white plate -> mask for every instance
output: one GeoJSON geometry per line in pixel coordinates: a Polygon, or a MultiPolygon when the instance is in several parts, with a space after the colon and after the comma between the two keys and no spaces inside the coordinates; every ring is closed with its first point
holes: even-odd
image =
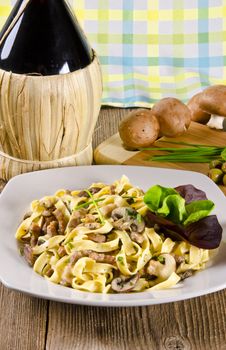
{"type": "Polygon", "coordinates": [[[8,183],[0,196],[0,279],[5,286],[34,296],[68,303],[101,306],[132,306],[157,304],[182,300],[206,294],[226,288],[226,198],[220,190],[208,177],[198,173],[178,170],[146,167],[124,166],[84,166],[46,170],[24,174],[13,178],[8,183]],[[52,194],[58,189],[62,188],[71,189],[85,188],[95,182],[111,183],[124,174],[128,176],[132,184],[140,187],[145,190],[155,184],[171,187],[189,183],[205,191],[209,199],[213,200],[216,206],[214,212],[223,228],[223,238],[218,255],[214,259],[212,265],[205,270],[198,273],[171,289],[158,291],[137,293],[106,295],[78,291],[49,282],[32,270],[18,253],[17,243],[14,237],[18,226],[31,201],[40,198],[45,195],[52,194]]]}

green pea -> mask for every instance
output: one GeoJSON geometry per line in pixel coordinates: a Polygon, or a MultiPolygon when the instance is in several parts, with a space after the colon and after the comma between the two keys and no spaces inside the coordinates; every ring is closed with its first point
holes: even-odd
{"type": "Polygon", "coordinates": [[[210,178],[211,179],[217,184],[218,184],[222,181],[223,175],[223,173],[221,169],[213,168],[209,170],[208,175],[210,178]]]}

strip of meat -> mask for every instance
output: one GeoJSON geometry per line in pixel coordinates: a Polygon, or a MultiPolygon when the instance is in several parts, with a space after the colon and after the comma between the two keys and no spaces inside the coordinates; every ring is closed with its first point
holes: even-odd
{"type": "Polygon", "coordinates": [[[116,261],[115,256],[105,254],[101,253],[97,253],[91,250],[84,250],[82,251],[78,251],[74,252],[72,256],[71,255],[70,263],[73,264],[77,262],[80,258],[84,257],[88,257],[98,262],[106,263],[111,264],[115,264],[116,261]]]}
{"type": "Polygon", "coordinates": [[[50,237],[56,236],[58,233],[58,222],[56,221],[51,221],[49,225],[47,227],[47,235],[50,237]]]}
{"type": "Polygon", "coordinates": [[[101,234],[91,233],[88,235],[88,239],[93,241],[94,242],[98,243],[102,243],[106,242],[107,239],[105,235],[101,234]]]}
{"type": "Polygon", "coordinates": [[[26,260],[30,266],[33,266],[35,261],[35,257],[32,250],[31,246],[27,244],[24,245],[23,254],[26,260]]]}
{"type": "Polygon", "coordinates": [[[59,209],[56,209],[53,213],[57,220],[58,220],[59,228],[58,226],[59,234],[64,234],[66,226],[66,224],[63,212],[59,209]]]}
{"type": "Polygon", "coordinates": [[[90,258],[98,262],[101,262],[110,264],[114,264],[116,261],[115,257],[114,256],[101,253],[97,253],[92,251],[89,255],[90,258]]]}
{"type": "Polygon", "coordinates": [[[58,254],[60,258],[66,255],[67,254],[64,246],[60,246],[57,251],[57,255],[58,254]]]}
{"type": "Polygon", "coordinates": [[[70,229],[74,229],[76,227],[80,224],[81,224],[81,219],[84,218],[87,213],[87,211],[83,208],[81,208],[81,209],[73,211],[72,216],[71,214],[71,218],[68,224],[68,228],[70,229]]]}
{"type": "Polygon", "coordinates": [[[33,222],[32,222],[30,226],[29,230],[31,234],[38,238],[41,234],[41,228],[37,223],[33,222]]]}
{"type": "Polygon", "coordinates": [[[47,232],[47,228],[49,224],[53,221],[56,221],[55,215],[54,217],[53,215],[49,217],[45,217],[45,219],[43,216],[44,223],[42,227],[42,230],[45,235],[47,232]]]}

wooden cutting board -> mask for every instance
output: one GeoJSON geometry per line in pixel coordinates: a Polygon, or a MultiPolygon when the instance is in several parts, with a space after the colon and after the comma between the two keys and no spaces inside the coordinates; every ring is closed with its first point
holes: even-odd
{"type": "MultiPolygon", "coordinates": [[[[207,175],[208,171],[208,164],[204,163],[174,163],[164,162],[164,163],[149,161],[148,159],[155,154],[159,154],[159,152],[153,151],[128,151],[123,148],[121,140],[118,133],[117,133],[99,145],[94,152],[94,159],[96,164],[114,164],[133,165],[155,167],[172,168],[185,170],[196,171],[207,175]]],[[[214,130],[204,125],[192,122],[187,132],[182,136],[174,138],[169,138],[163,137],[155,142],[154,146],[163,147],[183,147],[180,145],[173,145],[162,141],[169,141],[186,142],[196,144],[213,145],[226,147],[226,132],[219,130],[214,130]]],[[[226,195],[226,187],[220,186],[223,191],[226,195]]]]}

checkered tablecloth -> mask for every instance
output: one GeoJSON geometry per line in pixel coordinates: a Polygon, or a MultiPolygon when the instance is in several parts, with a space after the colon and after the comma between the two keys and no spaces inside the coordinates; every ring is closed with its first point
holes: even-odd
{"type": "MultiPolygon", "coordinates": [[[[91,44],[98,53],[102,65],[104,86],[103,104],[125,107],[134,106],[150,106],[162,97],[173,96],[185,101],[189,99],[195,93],[212,84],[226,83],[226,0],[69,0],[91,44]]],[[[8,14],[11,6],[16,1],[10,0],[0,0],[0,25],[2,25],[8,14]]]]}

